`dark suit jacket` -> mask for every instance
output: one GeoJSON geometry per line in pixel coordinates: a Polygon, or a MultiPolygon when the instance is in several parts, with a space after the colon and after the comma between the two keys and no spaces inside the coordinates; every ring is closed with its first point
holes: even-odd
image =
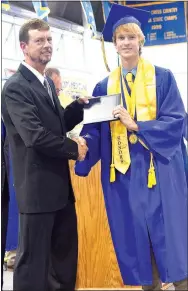
{"type": "Polygon", "coordinates": [[[15,187],[19,210],[21,213],[30,213],[51,212],[60,209],[66,205],[69,198],[74,197],[71,184],[68,162],[69,159],[77,160],[78,154],[78,148],[77,143],[66,137],[66,132],[71,130],[74,126],[82,121],[83,117],[83,106],[76,101],[71,104],[64,110],[61,106],[55,91],[54,85],[51,79],[48,79],[52,90],[55,108],[47,91],[35,75],[31,71],[21,64],[17,72],[5,83],[2,94],[2,112],[7,132],[12,154],[13,168],[15,187]]]}

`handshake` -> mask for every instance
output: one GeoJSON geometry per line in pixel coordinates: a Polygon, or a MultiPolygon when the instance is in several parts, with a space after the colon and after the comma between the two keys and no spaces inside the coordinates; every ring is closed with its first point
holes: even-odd
{"type": "Polygon", "coordinates": [[[79,155],[78,157],[78,161],[82,161],[84,160],[88,150],[88,148],[86,144],[86,140],[84,138],[80,137],[76,138],[73,138],[73,139],[78,145],[78,151],[79,155]]]}

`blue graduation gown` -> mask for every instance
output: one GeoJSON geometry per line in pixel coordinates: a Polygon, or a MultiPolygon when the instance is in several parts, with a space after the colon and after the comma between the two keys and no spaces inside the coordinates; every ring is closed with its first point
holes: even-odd
{"type": "MultiPolygon", "coordinates": [[[[150,240],[152,245],[158,268],[160,277],[163,282],[174,282],[187,278],[187,190],[183,156],[181,146],[185,113],[183,103],[173,75],[170,71],[156,66],[157,116],[156,120],[141,122],[137,122],[139,129],[138,134],[152,152],[154,156],[154,161],[156,173],[157,185],[150,189],[147,186],[147,180],[150,161],[150,156],[149,151],[142,146],[139,142],[133,145],[129,143],[131,159],[131,166],[125,175],[116,171],[116,181],[110,184],[111,144],[111,138],[109,122],[105,122],[87,125],[84,126],[81,135],[86,137],[89,150],[85,160],[82,162],[77,162],[75,168],[76,175],[87,176],[93,166],[101,159],[101,178],[107,214],[113,242],[120,270],[124,283],[128,285],[152,285],[152,273],[150,249],[150,240]]],[[[93,96],[107,95],[107,85],[108,77],[101,82],[97,84],[94,90],[93,96]]]]}
{"type": "Polygon", "coordinates": [[[10,197],[9,204],[8,226],[7,233],[6,247],[6,251],[9,251],[16,250],[18,246],[18,231],[19,221],[18,206],[17,204],[15,190],[14,185],[13,168],[11,155],[10,148],[9,146],[9,193],[10,197]]]}
{"type": "Polygon", "coordinates": [[[188,150],[186,146],[188,141],[188,114],[186,114],[186,116],[184,124],[183,135],[184,139],[182,141],[182,149],[184,160],[185,170],[187,182],[187,186],[188,184],[188,152],[187,152],[188,150]]]}
{"type": "MultiPolygon", "coordinates": [[[[11,155],[10,150],[10,146],[7,150],[6,163],[6,170],[8,174],[9,197],[9,202],[8,221],[7,229],[6,244],[6,251],[9,251],[16,250],[18,245],[18,207],[17,205],[15,191],[14,187],[13,170],[11,155]]],[[[1,121],[1,130],[2,138],[6,139],[6,129],[4,124],[2,120],[1,121]]]]}

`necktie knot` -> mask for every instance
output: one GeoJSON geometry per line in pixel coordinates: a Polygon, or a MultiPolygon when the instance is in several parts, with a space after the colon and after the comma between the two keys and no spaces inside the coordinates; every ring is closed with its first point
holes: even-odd
{"type": "Polygon", "coordinates": [[[133,74],[130,72],[128,72],[126,76],[126,79],[128,83],[131,82],[133,82],[133,74]]]}

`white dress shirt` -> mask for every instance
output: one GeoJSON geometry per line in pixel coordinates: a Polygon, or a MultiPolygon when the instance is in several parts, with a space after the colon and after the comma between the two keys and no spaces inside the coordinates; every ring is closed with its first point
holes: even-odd
{"type": "Polygon", "coordinates": [[[44,77],[46,76],[44,76],[31,66],[24,61],[23,60],[22,65],[23,65],[29,69],[39,80],[42,84],[43,86],[44,84],[44,77]]]}

